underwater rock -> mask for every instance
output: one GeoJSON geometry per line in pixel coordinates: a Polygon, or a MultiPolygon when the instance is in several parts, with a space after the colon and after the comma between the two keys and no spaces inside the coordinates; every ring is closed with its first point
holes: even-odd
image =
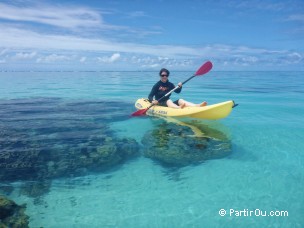
{"type": "Polygon", "coordinates": [[[66,176],[73,176],[84,175],[91,171],[102,170],[108,169],[116,165],[124,162],[139,154],[139,146],[135,139],[119,138],[115,137],[115,132],[109,128],[109,124],[113,121],[128,119],[129,112],[122,111],[127,104],[119,102],[101,101],[86,101],[68,102],[62,99],[50,98],[35,98],[31,99],[0,100],[0,181],[7,181],[26,180],[41,181],[48,179],[66,176]]]}
{"type": "Polygon", "coordinates": [[[39,145],[31,148],[31,144],[27,145],[30,149],[24,150],[18,150],[14,151],[10,150],[5,150],[0,152],[0,180],[41,180],[70,175],[76,176],[86,174],[87,171],[105,170],[122,163],[130,159],[139,155],[139,146],[135,139],[129,139],[125,138],[121,139],[114,138],[106,139],[99,137],[94,137],[100,141],[90,141],[78,143],[74,145],[69,145],[67,144],[57,148],[54,146],[47,149],[40,150],[39,145]]]}
{"type": "Polygon", "coordinates": [[[24,212],[26,207],[23,205],[20,206],[11,200],[10,200],[5,197],[0,195],[0,227],[2,228],[6,227],[27,228],[29,223],[29,218],[24,212]]]}
{"type": "Polygon", "coordinates": [[[211,138],[207,135],[204,137],[195,137],[190,127],[177,125],[172,123],[164,123],[159,125],[159,127],[145,134],[142,140],[144,147],[144,155],[155,160],[160,162],[165,165],[174,166],[183,166],[201,163],[206,160],[225,157],[231,153],[231,145],[230,141],[223,141],[211,138]]]}
{"type": "Polygon", "coordinates": [[[7,140],[1,142],[0,149],[0,180],[13,180],[20,175],[25,179],[38,171],[37,168],[37,164],[39,159],[39,152],[35,145],[28,145],[32,142],[24,139],[24,135],[14,131],[8,131],[3,130],[0,135],[0,137],[7,138],[7,140]],[[10,135],[12,136],[10,141],[10,135]]]}
{"type": "Polygon", "coordinates": [[[139,155],[139,146],[137,142],[133,139],[117,139],[106,137],[108,139],[100,139],[100,144],[98,145],[94,142],[92,143],[94,146],[89,142],[78,147],[67,149],[68,152],[64,157],[59,155],[59,157],[53,159],[52,166],[49,165],[48,174],[52,173],[51,169],[55,171],[52,176],[62,176],[67,174],[71,174],[76,175],[80,173],[84,173],[86,171],[102,171],[111,168],[116,165],[120,164],[130,159],[139,155]]]}
{"type": "Polygon", "coordinates": [[[104,145],[98,146],[94,152],[90,154],[90,156],[93,160],[94,165],[95,163],[95,169],[98,170],[103,169],[106,167],[110,167],[114,165],[119,164],[133,157],[135,157],[140,154],[139,153],[139,147],[136,141],[133,139],[124,138],[124,139],[115,140],[113,139],[107,141],[104,145]]]}

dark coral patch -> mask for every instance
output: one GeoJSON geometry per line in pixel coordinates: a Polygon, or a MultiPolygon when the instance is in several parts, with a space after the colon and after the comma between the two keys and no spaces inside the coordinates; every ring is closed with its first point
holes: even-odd
{"type": "Polygon", "coordinates": [[[130,112],[123,107],[129,107],[129,104],[117,102],[103,101],[67,101],[55,98],[33,98],[35,99],[0,100],[0,180],[4,181],[23,180],[41,180],[54,178],[56,177],[81,175],[85,174],[89,171],[98,171],[108,169],[118,164],[120,164],[139,154],[139,149],[138,144],[134,139],[128,138],[117,138],[114,132],[109,128],[109,123],[127,119],[130,112]]]}
{"type": "Polygon", "coordinates": [[[5,197],[0,195],[0,227],[14,227],[27,228],[29,223],[29,217],[24,213],[25,209],[25,205],[20,206],[18,205],[14,202],[5,197]]]}
{"type": "MultiPolygon", "coordinates": [[[[206,160],[225,157],[231,153],[231,142],[227,139],[218,139],[210,137],[206,133],[204,137],[196,137],[190,127],[177,125],[172,123],[164,123],[159,125],[159,127],[152,130],[144,135],[142,142],[144,146],[144,155],[157,161],[165,165],[174,166],[183,166],[201,163],[206,160]]],[[[202,129],[202,126],[198,127],[202,129]]]]}

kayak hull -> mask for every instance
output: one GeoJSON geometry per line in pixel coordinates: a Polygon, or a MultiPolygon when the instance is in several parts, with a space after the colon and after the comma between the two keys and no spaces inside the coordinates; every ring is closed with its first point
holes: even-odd
{"type": "MultiPolygon", "coordinates": [[[[203,119],[214,120],[220,119],[224,118],[228,116],[232,110],[234,106],[234,102],[231,100],[211,105],[209,105],[201,107],[186,107],[182,109],[178,109],[166,107],[155,105],[150,108],[146,113],[148,115],[153,116],[176,117],[186,117],[203,119]]],[[[151,104],[148,99],[141,98],[136,101],[135,106],[138,110],[143,109],[149,108],[151,104]]]]}

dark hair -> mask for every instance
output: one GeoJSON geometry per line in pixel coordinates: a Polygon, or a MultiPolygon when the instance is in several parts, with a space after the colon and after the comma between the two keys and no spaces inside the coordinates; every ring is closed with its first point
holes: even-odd
{"type": "Polygon", "coordinates": [[[162,73],[165,72],[166,72],[169,77],[170,72],[168,71],[170,70],[165,69],[167,68],[162,68],[159,73],[160,77],[162,73]]]}

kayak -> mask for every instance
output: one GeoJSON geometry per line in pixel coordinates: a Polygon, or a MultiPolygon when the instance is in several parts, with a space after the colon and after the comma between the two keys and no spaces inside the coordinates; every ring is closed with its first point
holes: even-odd
{"type": "MultiPolygon", "coordinates": [[[[155,105],[150,108],[146,113],[148,115],[153,116],[176,117],[185,117],[205,119],[211,120],[215,120],[224,118],[228,116],[232,110],[232,108],[236,106],[234,102],[234,101],[231,100],[219,103],[205,106],[201,107],[186,107],[182,109],[178,109],[161,106],[155,105]]],[[[143,98],[136,100],[135,107],[139,110],[148,108],[151,104],[148,99],[143,98]]]]}

